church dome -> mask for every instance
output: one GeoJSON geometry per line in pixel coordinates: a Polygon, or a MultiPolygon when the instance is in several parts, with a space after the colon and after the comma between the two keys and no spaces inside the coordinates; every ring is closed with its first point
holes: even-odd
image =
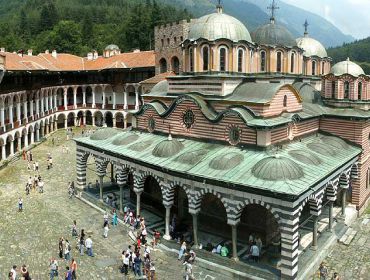
{"type": "Polygon", "coordinates": [[[361,75],[365,75],[364,70],[357,64],[349,60],[349,58],[346,59],[348,60],[340,62],[334,65],[331,69],[330,73],[335,75],[336,76],[340,76],[344,74],[349,74],[355,77],[357,77],[361,75]]]}
{"type": "Polygon", "coordinates": [[[307,36],[296,39],[297,45],[304,50],[304,56],[309,57],[313,56],[317,56],[321,58],[328,57],[327,52],[324,46],[318,41],[314,39],[307,36]]]}
{"type": "Polygon", "coordinates": [[[107,50],[111,51],[116,50],[120,50],[118,46],[114,44],[111,44],[109,45],[104,49],[107,50]]]}
{"type": "Polygon", "coordinates": [[[243,23],[231,16],[227,15],[222,12],[222,8],[219,7],[217,13],[213,13],[202,17],[197,19],[191,24],[188,38],[192,40],[196,40],[202,38],[207,40],[212,41],[219,39],[228,39],[232,41],[236,42],[244,40],[252,43],[252,40],[249,32],[243,23]]]}
{"type": "Polygon", "coordinates": [[[273,20],[271,22],[256,29],[252,34],[254,41],[259,44],[270,45],[291,46],[296,46],[297,44],[293,36],[284,26],[276,24],[273,20]]]}
{"type": "Polygon", "coordinates": [[[261,160],[254,165],[252,169],[252,174],[256,177],[260,179],[272,181],[276,181],[293,180],[299,179],[304,176],[304,174],[300,166],[292,160],[288,158],[276,155],[276,156],[267,157],[261,160]]]}
{"type": "Polygon", "coordinates": [[[152,152],[152,155],[157,156],[155,157],[165,158],[173,156],[179,153],[184,147],[182,143],[175,139],[169,138],[171,139],[161,141],[161,142],[156,145],[152,152]]]}

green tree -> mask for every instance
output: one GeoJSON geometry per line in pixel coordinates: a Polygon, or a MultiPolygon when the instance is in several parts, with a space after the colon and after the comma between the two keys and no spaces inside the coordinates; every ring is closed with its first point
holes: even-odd
{"type": "Polygon", "coordinates": [[[58,22],[58,13],[54,3],[52,0],[48,0],[43,6],[40,13],[39,30],[42,31],[48,30],[52,29],[54,25],[58,22]]]}

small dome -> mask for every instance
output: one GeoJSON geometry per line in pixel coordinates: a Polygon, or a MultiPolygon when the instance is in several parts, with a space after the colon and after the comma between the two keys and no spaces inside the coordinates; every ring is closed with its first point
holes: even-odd
{"type": "Polygon", "coordinates": [[[263,159],[258,162],[253,166],[252,170],[252,174],[256,177],[260,179],[272,181],[276,181],[293,180],[299,179],[304,176],[304,174],[300,166],[290,159],[285,157],[276,156],[272,156],[263,159]]]}
{"type": "Polygon", "coordinates": [[[321,139],[321,141],[330,145],[338,149],[346,149],[348,148],[348,144],[342,139],[337,137],[331,136],[323,136],[321,139]]]}
{"type": "Polygon", "coordinates": [[[89,137],[91,138],[89,139],[94,140],[105,140],[110,138],[118,134],[119,132],[118,130],[111,128],[102,128],[104,129],[99,129],[89,137]]]}
{"type": "Polygon", "coordinates": [[[179,162],[184,164],[193,165],[197,164],[208,152],[208,150],[202,149],[200,150],[193,151],[191,152],[187,152],[182,154],[175,159],[175,161],[179,162]]]}
{"type": "Polygon", "coordinates": [[[124,135],[113,140],[112,143],[113,145],[122,146],[130,144],[135,141],[139,139],[139,136],[135,134],[130,134],[132,135],[124,135]]]}
{"type": "Polygon", "coordinates": [[[349,58],[345,61],[343,61],[335,64],[331,69],[330,73],[334,74],[336,76],[340,76],[344,74],[349,74],[355,77],[357,77],[361,75],[365,75],[365,74],[362,68],[357,64],[349,60],[349,58]]]}
{"type": "Polygon", "coordinates": [[[182,143],[175,139],[167,140],[165,140],[157,144],[155,148],[153,149],[152,154],[157,157],[165,158],[173,156],[179,153],[184,147],[182,143]]]}
{"type": "Polygon", "coordinates": [[[252,34],[254,41],[259,44],[269,45],[292,46],[297,46],[297,42],[295,40],[293,36],[286,28],[281,25],[276,24],[275,22],[271,21],[270,23],[260,27],[255,30],[252,34]]]}
{"type": "Polygon", "coordinates": [[[297,40],[296,38],[297,46],[303,49],[304,51],[304,56],[309,57],[313,56],[317,56],[321,58],[328,57],[327,52],[324,46],[318,41],[314,39],[307,36],[299,38],[297,40]]]}
{"type": "Polygon", "coordinates": [[[244,156],[240,154],[233,152],[229,153],[227,153],[222,155],[215,158],[209,163],[209,167],[216,170],[226,170],[231,169],[235,167],[241,163],[244,159],[244,156]]]}
{"type": "Polygon", "coordinates": [[[106,50],[120,50],[120,49],[117,45],[113,44],[108,45],[105,49],[106,50]]]}
{"type": "Polygon", "coordinates": [[[166,80],[162,81],[156,84],[152,89],[150,93],[155,94],[155,93],[160,94],[167,93],[168,91],[168,82],[169,81],[166,80]]]}
{"type": "Polygon", "coordinates": [[[252,40],[249,32],[243,23],[231,16],[225,14],[224,15],[220,9],[219,12],[206,15],[200,18],[195,20],[195,22],[191,24],[188,38],[194,40],[198,39],[203,38],[207,40],[212,41],[219,39],[228,39],[232,41],[236,42],[244,40],[252,43],[252,40]]]}
{"type": "Polygon", "coordinates": [[[313,165],[317,165],[321,164],[321,162],[320,158],[312,153],[306,151],[300,150],[292,150],[294,151],[290,151],[288,154],[296,160],[302,163],[307,164],[313,165]]]}
{"type": "Polygon", "coordinates": [[[335,156],[336,152],[336,150],[334,146],[328,145],[322,142],[314,142],[307,144],[307,146],[312,151],[322,155],[329,156],[335,156]]]}
{"type": "Polygon", "coordinates": [[[148,148],[152,143],[152,141],[151,140],[148,140],[144,141],[139,141],[139,142],[132,145],[128,147],[131,150],[135,151],[140,152],[148,148]]]}

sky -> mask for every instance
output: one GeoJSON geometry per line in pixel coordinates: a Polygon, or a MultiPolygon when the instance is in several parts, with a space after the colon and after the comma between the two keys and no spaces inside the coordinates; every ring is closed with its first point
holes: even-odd
{"type": "Polygon", "coordinates": [[[370,0],[282,0],[285,2],[317,14],[325,18],[341,30],[344,34],[349,34],[358,39],[366,38],[370,36],[370,0]]]}

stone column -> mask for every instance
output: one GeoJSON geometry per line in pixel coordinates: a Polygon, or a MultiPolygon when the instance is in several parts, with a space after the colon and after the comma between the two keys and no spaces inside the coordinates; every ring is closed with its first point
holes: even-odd
{"type": "Polygon", "coordinates": [[[113,120],[113,127],[116,128],[116,118],[111,119],[113,120]]]}
{"type": "Polygon", "coordinates": [[[142,192],[136,192],[136,199],[137,197],[136,206],[136,216],[140,215],[141,211],[141,196],[142,192]]]}
{"type": "MultiPolygon", "coordinates": [[[[86,123],[86,112],[83,112],[83,124],[85,127],[86,123]]],[[[85,103],[85,105],[86,105],[86,104],[85,103]]]]}
{"type": "Polygon", "coordinates": [[[328,231],[331,232],[332,232],[333,224],[333,203],[334,203],[333,201],[329,201],[329,220],[328,231]]]}
{"type": "Polygon", "coordinates": [[[128,108],[128,94],[126,90],[124,93],[124,110],[127,110],[128,108]]]}
{"type": "Polygon", "coordinates": [[[116,107],[116,94],[113,90],[113,108],[115,111],[116,107]]]}
{"type": "Polygon", "coordinates": [[[317,216],[313,216],[313,239],[311,248],[312,250],[316,250],[317,249],[317,245],[318,229],[318,219],[319,217],[317,216]]]}
{"type": "Polygon", "coordinates": [[[40,141],[40,129],[36,129],[36,140],[37,142],[40,141]]]}
{"type": "Polygon", "coordinates": [[[120,195],[120,199],[119,208],[120,206],[119,210],[122,214],[123,212],[123,185],[121,184],[119,184],[120,195]]]}
{"type": "Polygon", "coordinates": [[[83,107],[86,107],[86,87],[84,87],[83,90],[82,94],[83,92],[83,107]]]}
{"type": "Polygon", "coordinates": [[[198,240],[198,214],[200,213],[193,214],[195,213],[190,214],[192,215],[193,225],[193,241],[196,248],[198,248],[199,245],[198,240]]]}
{"type": "Polygon", "coordinates": [[[32,132],[31,134],[31,138],[30,141],[31,139],[30,145],[34,144],[34,132],[32,132]]]}
{"type": "Polygon", "coordinates": [[[345,216],[346,200],[346,196],[347,188],[343,188],[342,195],[342,204],[341,215],[344,216],[345,216]]]}
{"type": "Polygon", "coordinates": [[[7,159],[6,158],[6,147],[5,142],[4,145],[1,147],[2,159],[3,160],[7,159]]]}
{"type": "Polygon", "coordinates": [[[237,225],[231,225],[232,233],[232,242],[233,258],[236,262],[237,261],[239,260],[237,252],[237,225]]]}
{"type": "Polygon", "coordinates": [[[44,110],[45,112],[44,107],[44,98],[45,97],[41,98],[41,116],[44,116],[44,110]]]}
{"type": "Polygon", "coordinates": [[[124,129],[128,128],[127,127],[127,115],[124,115],[124,129]]]}
{"type": "Polygon", "coordinates": [[[5,126],[5,119],[4,108],[0,108],[0,118],[1,126],[5,126]]]}
{"type": "Polygon", "coordinates": [[[135,110],[139,110],[139,93],[137,89],[135,89],[135,110]]]}
{"type": "Polygon", "coordinates": [[[39,116],[40,112],[39,103],[39,99],[35,99],[36,110],[36,114],[38,118],[40,115],[39,116]]]}
{"type": "Polygon", "coordinates": [[[66,116],[64,120],[64,126],[66,130],[68,127],[68,121],[66,116]]]}
{"type": "Polygon", "coordinates": [[[64,95],[64,110],[68,110],[68,106],[67,95],[67,89],[65,88],[63,93],[64,95]]]}
{"type": "Polygon", "coordinates": [[[106,106],[105,101],[105,92],[103,89],[102,94],[102,100],[103,98],[102,103],[102,109],[105,109],[105,104],[106,106]]]}
{"type": "MultiPolygon", "coordinates": [[[[21,151],[21,137],[22,136],[18,137],[16,151],[21,151]]],[[[26,148],[26,145],[24,145],[24,148],[26,148]]]]}
{"type": "Polygon", "coordinates": [[[55,94],[54,97],[54,108],[56,112],[58,110],[57,101],[57,94],[55,94]]]}
{"type": "Polygon", "coordinates": [[[96,106],[95,95],[95,91],[94,90],[96,89],[92,89],[92,108],[95,108],[96,106]]]}
{"type": "Polygon", "coordinates": [[[92,126],[95,126],[95,117],[93,113],[92,118],[92,126]]]}
{"type": "Polygon", "coordinates": [[[102,200],[103,200],[103,180],[104,176],[99,176],[99,188],[100,186],[99,199],[102,200]]]}
{"type": "Polygon", "coordinates": [[[171,239],[170,234],[170,211],[172,206],[167,206],[169,207],[165,207],[166,211],[165,218],[165,235],[163,237],[164,239],[169,240],[171,239]]]}
{"type": "Polygon", "coordinates": [[[13,156],[14,154],[14,140],[10,142],[10,156],[13,156]]]}
{"type": "Polygon", "coordinates": [[[34,115],[34,105],[33,107],[34,103],[32,99],[30,102],[30,116],[33,117],[34,115]]]}
{"type": "Polygon", "coordinates": [[[27,148],[29,144],[28,141],[28,134],[25,134],[24,137],[24,147],[27,148]]]}
{"type": "Polygon", "coordinates": [[[77,88],[74,88],[73,92],[74,104],[74,109],[78,108],[77,107],[77,88]]]}
{"type": "Polygon", "coordinates": [[[17,117],[17,121],[19,121],[19,125],[21,125],[21,104],[20,102],[16,104],[16,111],[17,117]]]}
{"type": "Polygon", "coordinates": [[[27,123],[28,119],[28,113],[27,106],[28,104],[26,100],[23,105],[23,109],[24,117],[27,123]]]}
{"type": "Polygon", "coordinates": [[[9,107],[9,123],[12,124],[13,124],[13,104],[10,104],[9,107]]]}

